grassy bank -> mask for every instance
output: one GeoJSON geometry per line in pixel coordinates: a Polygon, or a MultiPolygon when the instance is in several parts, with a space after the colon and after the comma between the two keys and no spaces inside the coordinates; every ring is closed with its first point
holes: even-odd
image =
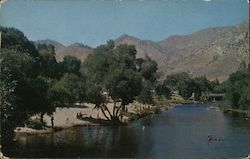
{"type": "Polygon", "coordinates": [[[211,105],[218,108],[225,113],[230,113],[234,112],[246,114],[249,116],[250,116],[250,110],[244,110],[238,109],[226,108],[226,106],[220,103],[216,102],[211,105]]]}

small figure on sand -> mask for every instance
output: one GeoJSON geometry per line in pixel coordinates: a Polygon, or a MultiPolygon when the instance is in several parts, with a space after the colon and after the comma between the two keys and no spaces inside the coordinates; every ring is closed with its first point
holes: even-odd
{"type": "Polygon", "coordinates": [[[54,125],[54,117],[52,115],[51,120],[51,126],[53,129],[54,125]]]}
{"type": "Polygon", "coordinates": [[[78,118],[82,119],[83,115],[81,111],[80,113],[77,113],[76,117],[77,115],[77,119],[80,119],[78,118]]]}

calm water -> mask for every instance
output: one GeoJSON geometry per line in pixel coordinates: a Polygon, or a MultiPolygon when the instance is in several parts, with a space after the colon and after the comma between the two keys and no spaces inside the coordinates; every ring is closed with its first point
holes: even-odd
{"type": "Polygon", "coordinates": [[[68,157],[72,158],[79,157],[109,157],[120,158],[118,157],[155,158],[238,158],[243,157],[250,153],[250,119],[243,115],[237,114],[224,114],[216,109],[212,109],[205,105],[184,105],[178,106],[168,111],[142,119],[133,123],[128,126],[116,127],[79,127],[60,131],[51,135],[33,136],[24,136],[20,137],[18,142],[10,146],[4,150],[7,156],[21,157],[68,157]],[[221,141],[215,141],[207,142],[207,136],[208,133],[221,137],[221,141]],[[143,131],[143,125],[145,128],[143,131]]]}

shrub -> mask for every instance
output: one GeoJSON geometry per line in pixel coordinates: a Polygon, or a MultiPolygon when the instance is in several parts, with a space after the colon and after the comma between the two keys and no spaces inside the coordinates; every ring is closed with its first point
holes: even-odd
{"type": "Polygon", "coordinates": [[[28,127],[34,129],[42,129],[45,125],[46,127],[46,123],[44,122],[42,122],[38,119],[32,119],[34,120],[29,120],[27,124],[28,127]]]}

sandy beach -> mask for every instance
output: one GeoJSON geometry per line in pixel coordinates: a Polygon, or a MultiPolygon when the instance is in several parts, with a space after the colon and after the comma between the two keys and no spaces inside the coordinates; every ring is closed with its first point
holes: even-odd
{"type": "MultiPolygon", "coordinates": [[[[66,128],[74,126],[82,126],[93,125],[97,125],[99,124],[77,118],[77,114],[81,113],[83,118],[87,117],[91,117],[97,119],[106,119],[100,109],[94,109],[94,105],[92,104],[85,103],[74,107],[66,108],[57,107],[54,113],[53,112],[54,122],[54,127],[59,128],[66,128]]],[[[53,132],[53,129],[49,128],[45,128],[41,130],[32,129],[27,127],[17,127],[15,130],[16,133],[23,133],[34,134],[38,133],[40,134],[45,133],[49,133],[53,132]]],[[[53,117],[46,114],[45,114],[43,119],[48,127],[51,127],[51,117],[53,117]]],[[[128,110],[128,112],[135,113],[135,108],[136,107],[131,104],[127,106],[128,110]]],[[[113,109],[113,103],[108,103],[107,106],[111,113],[113,109]]],[[[35,115],[30,118],[32,119],[40,119],[40,115],[35,115]]],[[[123,121],[127,121],[128,117],[124,116],[123,121]]]]}

